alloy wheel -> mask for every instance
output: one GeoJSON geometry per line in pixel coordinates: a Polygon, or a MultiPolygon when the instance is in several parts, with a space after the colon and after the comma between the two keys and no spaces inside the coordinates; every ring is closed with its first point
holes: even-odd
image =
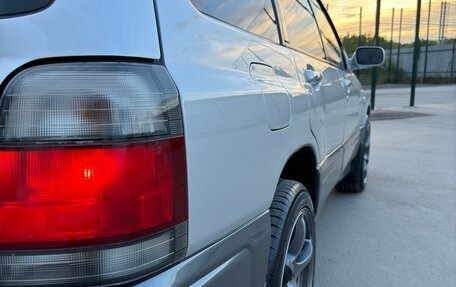
{"type": "Polygon", "coordinates": [[[310,211],[306,209],[302,209],[298,215],[293,225],[292,232],[287,245],[285,263],[282,272],[282,286],[291,287],[309,287],[313,285],[314,253],[314,229],[311,223],[312,217],[310,211]]]}

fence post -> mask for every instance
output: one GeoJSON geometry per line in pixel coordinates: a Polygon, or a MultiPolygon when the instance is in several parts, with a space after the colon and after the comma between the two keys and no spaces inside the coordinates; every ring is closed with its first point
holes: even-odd
{"type": "MultiPolygon", "coordinates": [[[[375,95],[376,91],[377,73],[377,68],[375,67],[373,68],[372,69],[371,90],[371,107],[373,111],[375,108],[375,95]]],[[[381,0],[377,0],[376,14],[375,31],[375,45],[378,46],[379,44],[379,32],[380,18],[381,0]]]]}
{"type": "Polygon", "coordinates": [[[443,4],[443,3],[442,1],[440,7],[439,24],[438,40],[438,44],[441,44],[441,34],[442,20],[443,4]]]}
{"type": "Polygon", "coordinates": [[[391,69],[392,59],[393,41],[394,21],[395,8],[392,8],[392,17],[391,24],[390,41],[389,58],[388,69],[388,73],[387,82],[390,83],[391,77],[391,69]]]}
{"type": "Polygon", "coordinates": [[[423,83],[426,83],[427,71],[428,50],[429,46],[429,36],[430,20],[431,6],[432,0],[429,0],[428,15],[427,29],[426,44],[425,54],[424,65],[423,83]]]}
{"type": "Polygon", "coordinates": [[[452,59],[451,63],[450,78],[450,84],[453,79],[454,70],[455,62],[456,43],[456,42],[453,43],[452,52],[452,59]]]}
{"type": "Polygon", "coordinates": [[[358,46],[361,46],[361,42],[362,30],[362,14],[363,10],[361,6],[360,9],[360,13],[359,17],[360,15],[359,22],[359,33],[358,46]]]}
{"type": "MultiPolygon", "coordinates": [[[[359,30],[358,43],[358,47],[362,46],[361,45],[362,33],[362,7],[360,7],[359,24],[359,30]]],[[[358,71],[357,69],[356,74],[359,78],[360,73],[359,69],[358,71]]]]}
{"type": "MultiPolygon", "coordinates": [[[[403,8],[401,8],[400,15],[399,35],[398,42],[397,52],[396,69],[397,74],[399,71],[400,63],[399,58],[400,60],[401,41],[402,31],[402,26],[403,12],[403,8]]],[[[398,74],[396,78],[396,83],[400,82],[399,81],[398,74]]]]}
{"type": "Polygon", "coordinates": [[[443,10],[442,29],[441,31],[442,35],[442,44],[446,43],[445,42],[445,22],[447,21],[446,16],[447,12],[447,8],[448,2],[444,2],[443,4],[444,8],[443,6],[443,10]]]}
{"type": "Polygon", "coordinates": [[[420,27],[421,5],[421,0],[417,0],[416,24],[415,29],[415,41],[414,45],[413,64],[412,75],[411,88],[410,105],[412,108],[415,104],[415,92],[416,88],[417,74],[418,60],[420,52],[420,46],[419,33],[420,27]]]}

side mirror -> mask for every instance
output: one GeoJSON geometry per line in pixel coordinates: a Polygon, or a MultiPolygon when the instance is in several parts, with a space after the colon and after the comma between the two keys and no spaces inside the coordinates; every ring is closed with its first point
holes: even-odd
{"type": "Polygon", "coordinates": [[[385,52],[383,48],[374,46],[363,46],[365,47],[360,47],[356,49],[355,53],[353,55],[349,60],[351,68],[351,70],[357,70],[375,67],[378,66],[383,65],[385,61],[385,52]]]}

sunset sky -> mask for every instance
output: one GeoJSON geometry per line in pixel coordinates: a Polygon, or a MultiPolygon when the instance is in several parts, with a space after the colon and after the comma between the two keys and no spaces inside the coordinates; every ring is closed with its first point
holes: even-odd
{"type": "MultiPolygon", "coordinates": [[[[374,34],[375,26],[375,22],[376,0],[321,0],[328,7],[328,11],[336,26],[341,36],[354,34],[358,35],[359,28],[360,6],[363,9],[362,34],[374,34]]],[[[393,37],[394,41],[398,41],[399,31],[400,11],[403,7],[402,38],[402,42],[412,42],[414,38],[415,28],[417,0],[383,0],[381,6],[381,19],[380,34],[390,40],[392,13],[392,9],[395,8],[393,31],[393,37]]],[[[446,0],[447,6],[445,33],[446,38],[456,38],[456,0],[446,0]]],[[[430,39],[437,40],[439,32],[440,14],[442,1],[433,0],[431,6],[430,29],[430,39]]],[[[425,38],[427,29],[429,0],[422,0],[422,6],[420,32],[421,38],[425,38]]]]}

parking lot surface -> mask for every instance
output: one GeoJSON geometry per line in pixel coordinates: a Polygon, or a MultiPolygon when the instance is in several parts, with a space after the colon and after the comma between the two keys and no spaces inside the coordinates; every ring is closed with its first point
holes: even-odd
{"type": "Polygon", "coordinates": [[[381,89],[377,91],[376,110],[373,114],[371,160],[367,189],[362,194],[344,194],[333,191],[317,220],[317,264],[315,282],[315,287],[334,286],[383,286],[456,286],[456,85],[450,86],[417,87],[416,108],[406,107],[409,101],[410,89],[405,88],[381,89]]]}

